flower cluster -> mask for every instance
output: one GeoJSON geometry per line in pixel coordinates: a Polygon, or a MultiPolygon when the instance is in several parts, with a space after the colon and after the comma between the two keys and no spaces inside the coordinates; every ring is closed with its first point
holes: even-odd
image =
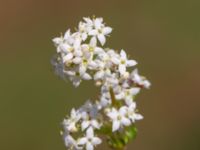
{"type": "Polygon", "coordinates": [[[101,88],[99,99],[94,102],[88,101],[83,106],[76,110],[72,108],[71,114],[63,122],[64,129],[63,136],[65,141],[65,145],[70,149],[78,150],[79,149],[93,150],[95,146],[101,144],[102,142],[101,138],[97,137],[103,133],[107,135],[109,132],[113,133],[117,132],[121,134],[129,127],[134,125],[135,121],[143,118],[142,115],[138,114],[136,108],[135,96],[139,93],[142,88],[150,88],[150,82],[144,77],[139,75],[137,69],[129,71],[131,67],[135,67],[138,63],[136,61],[128,58],[126,53],[123,49],[118,52],[115,50],[109,48],[105,48],[106,39],[112,31],[111,27],[105,25],[102,18],[83,18],[83,21],[80,22],[77,30],[73,33],[68,29],[63,36],[52,39],[57,49],[57,53],[52,62],[57,74],[64,79],[71,81],[74,86],[78,87],[83,80],[94,80],[96,86],[101,88]]]}

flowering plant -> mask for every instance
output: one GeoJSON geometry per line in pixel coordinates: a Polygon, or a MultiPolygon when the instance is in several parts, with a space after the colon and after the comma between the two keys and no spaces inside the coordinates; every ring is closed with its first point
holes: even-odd
{"type": "Polygon", "coordinates": [[[57,53],[53,59],[52,63],[55,68],[56,73],[63,79],[71,81],[74,86],[78,87],[83,80],[94,80],[95,86],[100,87],[100,95],[96,101],[87,101],[84,105],[77,109],[72,108],[70,115],[64,119],[63,124],[64,131],[62,133],[66,147],[72,150],[80,150],[84,149],[89,150],[93,150],[98,145],[102,143],[102,137],[104,136],[107,140],[107,142],[111,148],[118,149],[123,149],[130,140],[134,139],[136,134],[135,121],[140,120],[144,117],[139,114],[136,108],[135,96],[139,93],[142,88],[149,88],[150,82],[144,77],[139,75],[137,68],[129,72],[128,67],[135,67],[137,63],[136,61],[128,58],[126,53],[123,49],[119,52],[109,48],[105,48],[106,39],[112,31],[111,27],[105,25],[102,18],[84,18],[79,24],[77,30],[73,33],[68,29],[63,36],[54,38],[53,41],[57,49],[57,53]]]}

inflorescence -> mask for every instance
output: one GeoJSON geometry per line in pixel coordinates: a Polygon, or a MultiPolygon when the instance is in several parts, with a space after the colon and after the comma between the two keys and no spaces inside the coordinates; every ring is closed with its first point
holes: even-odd
{"type": "Polygon", "coordinates": [[[134,125],[136,120],[140,120],[144,117],[139,114],[136,108],[135,96],[139,93],[142,88],[150,88],[150,82],[144,77],[139,75],[138,71],[135,67],[137,64],[136,60],[128,59],[126,52],[122,49],[119,53],[115,50],[109,48],[105,48],[106,39],[112,31],[111,27],[105,25],[102,18],[83,18],[75,32],[73,33],[68,29],[65,34],[53,39],[53,41],[57,49],[57,53],[53,59],[52,63],[57,74],[63,79],[71,81],[74,86],[78,87],[83,80],[94,80],[95,86],[100,87],[100,97],[94,102],[88,101],[78,109],[72,109],[70,114],[63,122],[64,130],[62,134],[67,148],[73,150],[83,150],[81,149],[92,150],[96,146],[102,143],[102,136],[105,136],[109,145],[113,148],[123,148],[127,144],[129,140],[133,139],[136,131],[134,125]],[[132,71],[128,71],[133,67],[132,71]]]}

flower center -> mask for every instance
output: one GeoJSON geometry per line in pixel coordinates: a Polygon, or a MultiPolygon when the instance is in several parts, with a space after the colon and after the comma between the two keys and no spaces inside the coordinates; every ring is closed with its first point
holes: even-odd
{"type": "Polygon", "coordinates": [[[98,32],[101,34],[102,33],[102,29],[98,29],[98,32]]]}
{"type": "Polygon", "coordinates": [[[121,64],[125,64],[126,62],[126,60],[122,59],[121,62],[121,64]]]}
{"type": "Polygon", "coordinates": [[[122,118],[120,115],[116,118],[119,120],[123,119],[122,118]]]}
{"type": "Polygon", "coordinates": [[[94,47],[90,46],[89,49],[90,52],[93,52],[94,51],[94,47]]]}
{"type": "Polygon", "coordinates": [[[80,76],[80,73],[78,72],[77,71],[75,75],[77,76],[80,76]]]}
{"type": "Polygon", "coordinates": [[[88,138],[88,142],[92,143],[90,142],[92,142],[92,138],[88,138]]]}
{"type": "Polygon", "coordinates": [[[83,64],[87,65],[86,64],[88,63],[87,59],[83,59],[83,64]]]}

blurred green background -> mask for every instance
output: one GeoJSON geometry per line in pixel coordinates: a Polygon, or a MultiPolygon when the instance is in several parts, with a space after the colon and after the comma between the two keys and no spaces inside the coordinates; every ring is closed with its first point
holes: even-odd
{"type": "MultiPolygon", "coordinates": [[[[139,62],[138,66],[140,73],[146,76],[152,82],[152,86],[150,90],[144,90],[138,97],[138,106],[145,119],[137,123],[139,133],[135,141],[129,145],[128,150],[200,150],[200,66],[200,0],[145,0],[108,0],[47,0],[0,0],[0,67],[1,69],[0,78],[0,150],[65,150],[63,142],[59,133],[61,127],[60,123],[72,107],[78,107],[84,103],[89,97],[94,97],[97,89],[93,88],[93,83],[83,84],[77,89],[74,89],[71,84],[67,84],[56,76],[53,71],[50,60],[55,51],[53,44],[51,39],[70,28],[75,28],[82,17],[95,15],[103,17],[106,23],[114,28],[111,38],[108,39],[107,46],[117,49],[123,48],[135,59],[139,62]]],[[[107,149],[104,144],[97,149],[107,149]]]]}

